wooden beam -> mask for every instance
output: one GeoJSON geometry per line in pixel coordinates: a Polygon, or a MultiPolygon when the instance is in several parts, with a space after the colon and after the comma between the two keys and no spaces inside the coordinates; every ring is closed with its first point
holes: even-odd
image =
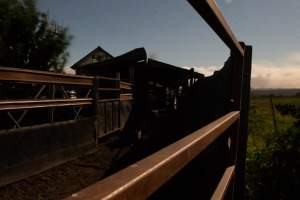
{"type": "Polygon", "coordinates": [[[217,4],[216,4],[215,0],[187,0],[201,16],[223,41],[230,49],[236,53],[243,55],[244,55],[244,51],[240,44],[239,43],[231,29],[217,4]]]}
{"type": "Polygon", "coordinates": [[[168,146],[146,158],[120,171],[115,174],[76,193],[65,199],[68,200],[89,200],[104,199],[108,200],[135,199],[145,199],[148,197],[165,183],[177,173],[200,153],[205,149],[236,121],[239,119],[239,111],[231,112],[180,140],[168,146]]]}

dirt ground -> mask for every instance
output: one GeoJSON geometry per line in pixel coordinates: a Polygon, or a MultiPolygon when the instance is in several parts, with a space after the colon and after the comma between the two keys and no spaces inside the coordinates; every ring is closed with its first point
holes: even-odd
{"type": "Polygon", "coordinates": [[[62,199],[102,179],[110,174],[116,169],[115,164],[124,155],[130,150],[130,147],[125,145],[117,147],[113,146],[114,139],[110,139],[99,146],[96,152],[90,154],[68,162],[36,175],[9,185],[0,188],[0,199],[7,200],[55,200],[62,199]],[[111,167],[114,166],[114,169],[111,167]]]}
{"type": "Polygon", "coordinates": [[[133,163],[151,154],[173,142],[183,136],[180,135],[168,134],[169,125],[160,118],[155,121],[155,123],[149,123],[151,126],[151,131],[147,132],[145,131],[139,140],[129,139],[128,135],[120,134],[110,137],[105,140],[100,142],[96,152],[90,154],[73,160],[36,175],[9,185],[0,188],[0,200],[56,200],[65,198],[96,182],[133,163]]]}

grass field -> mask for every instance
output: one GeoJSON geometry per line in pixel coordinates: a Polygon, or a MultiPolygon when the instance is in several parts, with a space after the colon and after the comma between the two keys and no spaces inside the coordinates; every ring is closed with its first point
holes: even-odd
{"type": "MultiPolygon", "coordinates": [[[[247,194],[247,199],[251,200],[260,199],[290,199],[291,194],[299,194],[297,189],[293,189],[299,186],[297,176],[299,172],[298,163],[300,163],[299,156],[300,149],[299,146],[299,129],[295,129],[295,122],[298,120],[289,115],[283,115],[275,109],[275,118],[277,123],[278,131],[275,131],[273,120],[271,102],[269,97],[252,97],[250,105],[249,128],[246,166],[247,194]]],[[[300,97],[273,97],[273,103],[275,108],[278,104],[285,105],[300,105],[300,97]]]]}
{"type": "MultiPolygon", "coordinates": [[[[272,116],[272,112],[271,105],[269,97],[252,97],[250,104],[249,127],[248,148],[248,152],[259,149],[264,148],[267,137],[272,137],[273,134],[277,134],[275,132],[272,116]]],[[[277,123],[278,131],[280,132],[284,132],[293,125],[296,119],[291,116],[282,116],[275,108],[275,118],[277,123]]],[[[300,105],[300,97],[273,97],[273,105],[282,104],[287,104],[300,105]]]]}

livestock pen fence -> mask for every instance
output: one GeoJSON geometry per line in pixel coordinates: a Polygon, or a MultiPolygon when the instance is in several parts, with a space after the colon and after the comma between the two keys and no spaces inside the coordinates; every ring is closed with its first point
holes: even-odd
{"type": "Polygon", "coordinates": [[[14,68],[0,67],[0,85],[2,93],[0,103],[1,121],[1,129],[14,129],[34,125],[52,123],[70,120],[77,120],[82,117],[93,116],[103,116],[103,131],[98,133],[98,137],[111,133],[120,129],[120,101],[129,101],[133,100],[133,96],[132,92],[133,86],[131,83],[121,82],[120,79],[99,76],[93,77],[88,76],[70,75],[14,68]],[[40,112],[34,111],[36,108],[40,112]]]}
{"type": "MultiPolygon", "coordinates": [[[[216,119],[206,125],[151,155],[84,189],[68,197],[67,199],[143,199],[150,198],[165,199],[159,195],[165,196],[164,191],[177,193],[187,185],[197,189],[193,194],[196,199],[208,196],[212,199],[243,199],[245,183],[245,163],[247,140],[248,118],[252,48],[237,40],[214,0],[187,0],[231,50],[230,61],[230,78],[226,78],[226,93],[231,95],[224,98],[224,105],[218,107],[226,107],[226,113],[219,112],[216,119]],[[199,184],[202,180],[201,176],[196,178],[199,158],[205,152],[209,159],[224,160],[225,166],[221,171],[215,172],[215,177],[210,177],[218,181],[199,184]],[[180,179],[173,179],[186,170],[190,171],[189,179],[172,188],[169,183],[180,179]],[[217,147],[220,154],[210,154],[210,148],[213,144],[217,147]],[[213,190],[206,190],[201,187],[207,185],[213,190]],[[164,190],[166,185],[172,190],[164,190]],[[216,143],[221,139],[222,143],[216,143]]],[[[115,78],[68,75],[46,72],[0,67],[0,85],[1,89],[0,110],[1,123],[0,144],[0,156],[2,160],[0,167],[0,185],[4,185],[44,170],[61,162],[61,155],[68,159],[74,155],[74,151],[87,146],[102,136],[118,131],[122,128],[122,103],[134,100],[132,92],[134,88],[133,84],[121,82],[119,78],[115,78]],[[35,165],[38,159],[39,166],[35,165]],[[58,159],[57,163],[51,162],[58,159]]],[[[204,92],[219,93],[221,91],[211,91],[207,90],[204,92]]],[[[208,166],[211,172],[216,166],[208,166]]],[[[200,78],[193,84],[196,85],[202,79],[200,78]]],[[[183,194],[189,199],[189,194],[183,194]]]]}
{"type": "MultiPolygon", "coordinates": [[[[82,199],[138,199],[155,198],[162,199],[157,193],[169,182],[176,181],[173,178],[191,164],[193,160],[203,152],[220,137],[225,138],[226,144],[221,151],[225,151],[229,150],[229,156],[225,157],[220,153],[216,159],[227,159],[227,165],[223,171],[217,183],[212,191],[205,191],[200,185],[198,189],[196,184],[201,182],[201,177],[195,181],[192,175],[188,182],[181,183],[182,188],[180,187],[171,188],[170,193],[175,193],[182,189],[184,185],[190,185],[197,188],[194,198],[199,199],[203,197],[204,193],[208,193],[211,199],[243,199],[245,183],[245,161],[247,141],[247,130],[249,101],[252,48],[237,40],[217,5],[214,0],[187,0],[230,49],[233,69],[232,72],[232,78],[229,82],[231,96],[227,98],[230,112],[174,143],[116,173],[107,178],[88,187],[74,194],[67,198],[69,200],[82,199]]],[[[169,198],[181,198],[178,196],[173,196],[169,194],[169,198]]],[[[190,198],[189,194],[185,194],[186,198],[190,198]]]]}
{"type": "Polygon", "coordinates": [[[133,98],[133,84],[122,82],[117,78],[70,75],[5,67],[0,67],[0,156],[1,160],[0,165],[0,187],[33,175],[95,150],[99,139],[114,133],[118,133],[122,129],[126,122],[131,106],[133,98]]]}

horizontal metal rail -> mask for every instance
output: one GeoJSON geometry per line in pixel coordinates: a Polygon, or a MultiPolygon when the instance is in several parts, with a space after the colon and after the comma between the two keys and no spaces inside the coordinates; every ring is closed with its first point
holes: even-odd
{"type": "Polygon", "coordinates": [[[120,97],[121,98],[117,98],[105,99],[98,100],[98,103],[103,103],[117,101],[126,101],[135,99],[131,96],[125,94],[121,94],[120,97]]]}
{"type": "Polygon", "coordinates": [[[214,141],[227,129],[235,122],[239,119],[240,114],[239,111],[234,111],[229,113],[224,116],[200,129],[180,140],[172,144],[144,159],[120,171],[109,177],[86,188],[65,199],[70,200],[90,200],[103,199],[107,200],[126,199],[146,199],[161,186],[177,173],[193,159],[214,141]]]}
{"type": "Polygon", "coordinates": [[[133,97],[133,94],[132,93],[128,93],[126,94],[120,94],[120,100],[122,101],[131,100],[135,99],[133,97]]]}
{"type": "Polygon", "coordinates": [[[132,90],[133,88],[133,84],[125,82],[120,82],[120,88],[123,89],[132,90]]]}
{"type": "Polygon", "coordinates": [[[220,181],[211,198],[211,200],[222,200],[224,199],[230,184],[233,179],[235,172],[235,165],[228,167],[225,171],[220,181]]]}
{"type": "Polygon", "coordinates": [[[54,107],[73,106],[86,105],[90,105],[94,102],[92,98],[78,98],[76,99],[64,99],[44,100],[24,100],[4,101],[0,101],[0,110],[11,110],[26,109],[41,108],[54,107]]]}
{"type": "MultiPolygon", "coordinates": [[[[8,100],[0,101],[0,111],[9,110],[29,109],[38,108],[55,107],[70,106],[87,105],[91,105],[93,102],[93,98],[77,98],[75,99],[66,99],[36,100],[8,100]]],[[[131,94],[122,94],[120,98],[98,100],[99,103],[111,102],[116,101],[132,100],[133,99],[131,94]]]]}
{"type": "Polygon", "coordinates": [[[31,70],[14,68],[4,67],[0,67],[0,80],[9,81],[17,81],[21,82],[38,83],[59,84],[63,84],[82,85],[86,85],[91,86],[93,83],[93,77],[86,76],[70,75],[40,71],[35,70],[31,70]]]}
{"type": "Polygon", "coordinates": [[[120,88],[98,88],[98,91],[120,91],[120,88]]]}
{"type": "Polygon", "coordinates": [[[98,103],[103,103],[116,101],[120,101],[120,98],[112,98],[108,99],[104,99],[98,100],[98,103]]]}
{"type": "Polygon", "coordinates": [[[216,0],[188,0],[188,1],[194,8],[203,18],[208,24],[216,33],[230,49],[242,55],[244,55],[244,51],[242,47],[239,43],[231,29],[226,20],[215,1],[216,0]]]}
{"type": "MultiPolygon", "coordinates": [[[[58,73],[47,72],[34,70],[21,69],[17,68],[4,67],[0,67],[0,80],[5,81],[14,81],[32,83],[58,84],[79,85],[81,85],[92,86],[94,77],[89,76],[75,75],[69,75],[58,73]]],[[[97,76],[98,79],[115,81],[119,81],[119,79],[111,78],[107,77],[97,76]]]]}

